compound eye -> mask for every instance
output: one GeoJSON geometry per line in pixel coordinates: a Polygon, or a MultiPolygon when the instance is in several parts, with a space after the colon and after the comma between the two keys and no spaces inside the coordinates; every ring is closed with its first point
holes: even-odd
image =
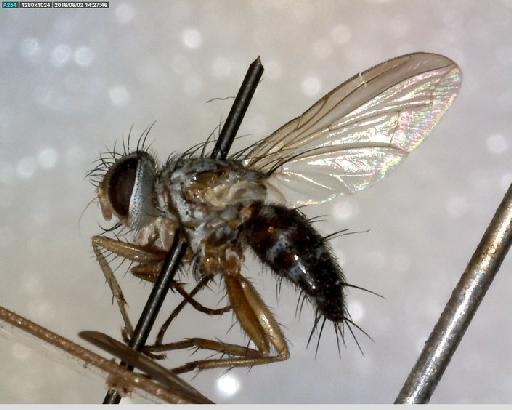
{"type": "Polygon", "coordinates": [[[117,165],[110,178],[108,195],[113,209],[120,217],[127,218],[129,213],[130,201],[135,183],[136,179],[137,168],[139,163],[139,158],[128,158],[117,165]]]}

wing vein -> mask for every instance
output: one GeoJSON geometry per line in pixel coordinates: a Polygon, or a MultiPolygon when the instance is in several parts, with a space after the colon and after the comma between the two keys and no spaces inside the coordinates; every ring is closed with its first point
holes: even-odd
{"type": "MultiPolygon", "coordinates": [[[[286,183],[293,179],[301,185],[300,191],[306,194],[308,185],[313,189],[307,203],[318,203],[333,197],[332,193],[345,194],[362,190],[382,178],[422,142],[454,100],[458,92],[461,81],[460,69],[452,60],[440,55],[424,53],[415,53],[395,58],[356,75],[328,93],[297,118],[291,120],[240,156],[245,166],[262,172],[269,176],[269,184],[285,192],[288,188],[279,181],[286,183]]],[[[300,205],[305,200],[282,194],[292,205],[300,205]]]]}

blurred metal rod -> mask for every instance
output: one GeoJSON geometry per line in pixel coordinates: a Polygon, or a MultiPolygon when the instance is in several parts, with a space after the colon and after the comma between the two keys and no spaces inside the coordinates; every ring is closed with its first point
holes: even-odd
{"type": "Polygon", "coordinates": [[[404,404],[427,403],[435,389],[466,330],[510,247],[512,240],[512,184],[506,193],[493,218],[450,298],[446,306],[408,377],[394,404],[404,404]]]}

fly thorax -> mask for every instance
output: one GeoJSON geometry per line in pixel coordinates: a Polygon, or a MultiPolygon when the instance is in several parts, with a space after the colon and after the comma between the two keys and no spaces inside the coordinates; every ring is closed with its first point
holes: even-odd
{"type": "Polygon", "coordinates": [[[168,179],[168,189],[171,203],[187,233],[190,245],[195,252],[200,252],[202,244],[208,239],[211,244],[235,241],[237,237],[239,228],[247,217],[247,209],[254,201],[263,201],[266,196],[266,189],[262,181],[263,177],[258,173],[245,168],[235,161],[224,161],[201,158],[195,159],[181,160],[175,167],[168,179]]]}

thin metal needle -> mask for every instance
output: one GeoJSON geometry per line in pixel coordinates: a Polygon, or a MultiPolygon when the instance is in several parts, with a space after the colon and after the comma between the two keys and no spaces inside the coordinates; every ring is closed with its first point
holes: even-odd
{"type": "Polygon", "coordinates": [[[466,330],[509,249],[512,242],[512,184],[505,195],[482,239],[460,279],[422,351],[415,365],[411,371],[395,402],[397,404],[404,404],[427,403],[441,378],[466,330]]]}
{"type": "Polygon", "coordinates": [[[258,85],[264,70],[259,57],[249,66],[245,77],[231,108],[227,118],[223,126],[220,134],[212,151],[211,157],[215,159],[225,159],[227,156],[248,107],[251,101],[257,86],[258,85]]]}
{"type": "MultiPolygon", "coordinates": [[[[181,233],[175,236],[173,243],[155,283],[151,293],[140,317],[129,345],[139,352],[144,346],[172,281],[179,267],[182,258],[188,246],[185,239],[181,233]]],[[[263,73],[263,68],[259,56],[249,67],[245,77],[214,147],[211,157],[217,159],[225,159],[228,153],[257,86],[263,73]]],[[[122,397],[116,389],[109,389],[102,404],[118,404],[122,397]]]]}

